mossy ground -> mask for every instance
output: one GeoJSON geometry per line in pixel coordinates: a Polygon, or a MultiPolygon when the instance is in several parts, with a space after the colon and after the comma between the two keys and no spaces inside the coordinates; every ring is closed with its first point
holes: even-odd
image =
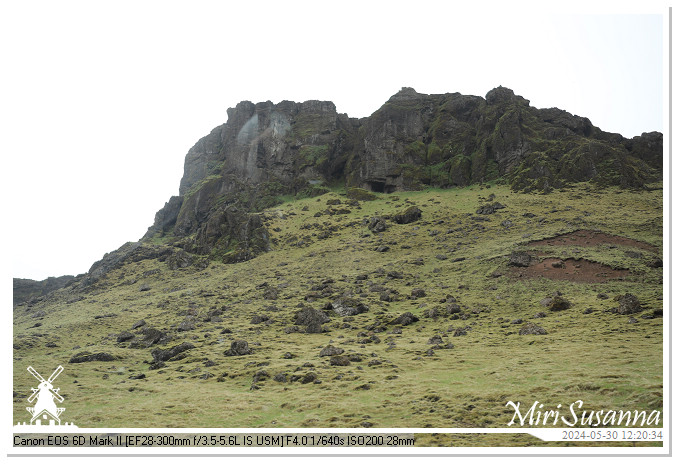
{"type": "MultiPolygon", "coordinates": [[[[662,308],[662,268],[653,268],[645,264],[651,257],[662,257],[662,190],[635,192],[614,188],[600,189],[585,183],[545,195],[512,193],[507,186],[377,194],[377,200],[357,203],[336,190],[316,198],[293,200],[265,212],[274,250],[244,263],[226,265],[214,260],[207,269],[169,269],[167,264],[151,259],[127,265],[111,272],[79,301],[69,303],[66,289],[27,310],[26,305],[14,308],[14,422],[27,420],[26,397],[36,382],[25,370],[30,364],[46,377],[60,364],[66,368],[56,383],[65,399],[63,419],[83,427],[505,427],[513,414],[505,405],[509,401],[531,404],[537,400],[550,407],[582,400],[586,409],[662,409],[663,318],[645,319],[638,316],[662,308]],[[580,257],[604,264],[631,269],[624,279],[588,284],[544,279],[519,279],[506,272],[509,254],[518,250],[549,252],[559,257],[580,257]],[[163,349],[187,340],[196,346],[178,361],[167,362],[167,367],[149,371],[152,349],[130,349],[128,343],[116,343],[116,335],[143,318],[148,325],[170,333],[174,338],[163,349]],[[331,300],[350,294],[364,302],[370,311],[345,320],[331,312],[326,334],[286,333],[294,315],[304,304],[321,310],[331,300]],[[642,258],[625,255],[626,247],[531,247],[530,242],[585,228],[638,240],[656,247],[657,252],[637,250],[642,258]],[[416,204],[423,211],[420,221],[403,225],[388,222],[388,229],[378,234],[370,232],[363,220],[380,214],[388,217],[416,204]],[[616,306],[613,297],[625,293],[637,294],[645,311],[637,315],[638,323],[606,311],[616,306]],[[348,366],[331,366],[318,352],[328,344],[365,356],[348,366]],[[113,362],[67,363],[78,351],[109,352],[120,359],[113,362]],[[565,311],[549,312],[539,302],[559,290],[573,306],[565,311]],[[463,316],[425,317],[428,310],[438,308],[441,313],[448,295],[458,300],[463,316]],[[546,329],[547,335],[519,335],[513,320],[534,321],[546,329]],[[492,194],[507,207],[483,218],[473,213],[492,194]],[[279,382],[272,379],[278,372],[289,376],[314,372],[321,383],[279,382]],[[245,356],[224,356],[233,339],[246,339],[254,353],[245,356]],[[402,333],[391,333],[395,326],[386,324],[407,310],[421,319],[402,328],[402,333]],[[450,349],[432,349],[428,341],[436,335],[455,346],[450,349]],[[399,292],[396,301],[380,301],[379,286],[399,292]],[[196,329],[176,331],[187,315],[195,315],[196,329]],[[207,312],[224,307],[221,322],[205,322],[207,312]],[[252,389],[254,373],[265,370],[270,376],[252,389]],[[412,288],[423,288],[427,296],[410,299],[412,288]],[[270,319],[263,323],[251,323],[252,316],[266,314],[270,319]],[[466,336],[453,337],[455,328],[469,326],[466,336]],[[374,251],[380,245],[389,246],[388,252],[374,251]],[[276,300],[265,289],[279,290],[276,300]],[[532,319],[540,311],[548,313],[545,318],[532,319]],[[129,378],[143,372],[145,379],[129,378]]],[[[490,446],[500,440],[505,447],[517,442],[503,436],[488,436],[490,446]]],[[[441,445],[445,439],[423,439],[420,444],[441,445]]]]}

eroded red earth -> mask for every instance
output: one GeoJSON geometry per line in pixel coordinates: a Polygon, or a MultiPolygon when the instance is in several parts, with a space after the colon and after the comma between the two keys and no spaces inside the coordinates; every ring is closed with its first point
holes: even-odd
{"type": "MultiPolygon", "coordinates": [[[[583,259],[568,258],[564,260],[557,258],[544,258],[547,253],[539,253],[531,260],[529,267],[510,267],[510,274],[520,278],[529,278],[544,277],[549,279],[588,283],[599,283],[614,279],[621,279],[630,274],[627,269],[614,269],[609,266],[583,259]]],[[[538,246],[552,246],[556,247],[573,246],[588,247],[602,244],[631,247],[649,251],[656,251],[655,247],[647,243],[627,238],[589,230],[580,230],[574,232],[547,239],[530,242],[529,245],[538,246]]]]}
{"type": "Polygon", "coordinates": [[[528,267],[513,268],[511,273],[520,278],[528,278],[543,277],[556,280],[564,280],[576,282],[591,283],[598,283],[605,282],[609,280],[622,278],[628,275],[630,271],[623,269],[614,269],[605,265],[583,259],[570,259],[563,260],[556,258],[546,258],[540,261],[538,257],[538,260],[533,260],[528,267]]]}

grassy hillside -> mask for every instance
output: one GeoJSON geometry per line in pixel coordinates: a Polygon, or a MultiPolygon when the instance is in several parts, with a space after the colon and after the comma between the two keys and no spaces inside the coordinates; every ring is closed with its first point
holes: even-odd
{"type": "Polygon", "coordinates": [[[585,183],[547,195],[512,193],[506,185],[378,194],[374,201],[352,201],[341,191],[287,203],[263,212],[274,250],[244,263],[170,269],[166,261],[144,260],[111,271],[78,300],[70,289],[61,289],[41,303],[14,308],[14,422],[28,420],[26,398],[35,382],[25,369],[31,365],[46,377],[60,364],[66,368],[55,384],[66,399],[63,419],[83,427],[505,427],[512,415],[506,401],[531,404],[537,400],[551,408],[582,399],[586,409],[662,409],[662,263],[662,190],[642,191],[596,188],[585,183]],[[307,307],[322,311],[329,319],[323,333],[304,333],[305,325],[294,325],[296,313],[307,307]],[[368,230],[370,217],[390,217],[416,205],[423,213],[419,220],[403,225],[387,219],[382,233],[368,230]],[[638,297],[644,311],[629,316],[609,312],[619,306],[614,297],[629,293],[638,297]],[[366,305],[369,311],[352,316],[339,316],[328,305],[344,297],[366,305]],[[171,348],[184,342],[194,345],[175,359],[154,365],[153,350],[171,348]],[[133,348],[150,326],[166,334],[166,343],[133,348]],[[116,360],[69,363],[70,358],[82,352],[109,354],[116,360]],[[225,356],[234,340],[245,340],[252,352],[242,356],[225,356]],[[533,257],[530,267],[509,266],[511,253],[526,252],[533,257]],[[552,311],[544,304],[557,293],[571,303],[570,309],[552,311]],[[545,329],[545,335],[518,335],[528,321],[545,329]],[[407,311],[420,319],[408,325],[390,323],[407,311]],[[475,214],[478,209],[498,202],[505,207],[490,214],[475,214]],[[335,356],[319,356],[328,344],[345,351],[335,356]],[[129,332],[135,339],[117,342],[121,332],[129,332]],[[598,231],[596,235],[564,235],[576,231],[598,231]],[[532,243],[563,235],[560,240],[532,243]],[[142,318],[146,325],[132,329],[142,318]]]}

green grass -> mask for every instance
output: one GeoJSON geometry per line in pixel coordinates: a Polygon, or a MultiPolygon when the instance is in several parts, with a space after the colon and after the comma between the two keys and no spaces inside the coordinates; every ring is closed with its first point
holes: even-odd
{"type": "MultiPolygon", "coordinates": [[[[66,399],[63,419],[85,427],[362,427],[369,423],[374,427],[505,427],[511,416],[506,401],[541,402],[552,407],[583,399],[587,409],[662,409],[662,319],[640,319],[633,325],[627,317],[605,312],[616,306],[613,296],[629,292],[638,296],[648,312],[662,307],[662,270],[645,266],[646,257],[662,256],[662,190],[638,192],[580,184],[548,195],[514,193],[505,185],[377,194],[378,199],[350,206],[339,188],[320,197],[286,201],[264,212],[274,250],[245,263],[227,265],[213,261],[207,269],[172,269],[157,260],[139,261],[110,272],[82,300],[68,304],[69,288],[28,309],[25,305],[14,308],[14,392],[29,395],[35,381],[25,370],[30,365],[47,376],[60,364],[66,368],[56,383],[66,399]],[[587,284],[541,279],[519,280],[502,271],[502,277],[490,277],[495,270],[506,271],[509,253],[515,250],[545,251],[529,242],[580,229],[591,229],[643,241],[658,247],[657,252],[642,251],[643,260],[626,257],[625,248],[581,247],[579,256],[605,264],[626,266],[632,273],[623,280],[587,284]],[[149,371],[150,349],[130,349],[114,337],[142,318],[150,325],[173,335],[170,347],[187,340],[196,346],[185,359],[168,362],[165,368],[149,371]],[[324,334],[285,333],[301,303],[318,309],[346,292],[362,300],[371,310],[346,321],[333,314],[324,334]],[[373,235],[362,220],[399,213],[414,203],[424,212],[420,221],[402,226],[389,221],[387,231],[373,235]],[[335,368],[319,352],[327,343],[364,356],[363,361],[335,368]],[[426,318],[426,310],[445,307],[445,296],[454,295],[468,319],[426,318]],[[120,358],[114,362],[68,364],[70,357],[83,350],[108,352],[120,358]],[[539,301],[558,290],[574,304],[570,310],[550,314],[539,301]],[[506,207],[479,223],[470,219],[491,193],[506,207]],[[272,379],[275,374],[302,375],[314,371],[321,384],[279,383],[272,379]],[[519,336],[515,318],[536,322],[547,330],[547,336],[519,336]],[[246,339],[255,353],[238,358],[222,355],[233,339],[246,339]],[[386,323],[407,310],[421,318],[395,335],[386,323]],[[369,288],[374,283],[400,292],[399,301],[385,302],[369,288]],[[332,278],[330,294],[307,302],[311,287],[332,278]],[[436,334],[455,346],[428,354],[428,340],[436,334]],[[188,314],[197,314],[196,329],[184,333],[175,330],[188,314]],[[266,300],[259,285],[265,282],[280,291],[277,300],[266,300]],[[375,333],[381,343],[362,344],[376,322],[388,329],[375,333]],[[222,322],[204,322],[207,312],[226,306],[222,322]],[[253,373],[265,369],[271,377],[251,391],[253,373]],[[269,315],[271,324],[250,324],[255,314],[269,315]],[[425,288],[426,297],[409,300],[412,288],[425,288]],[[466,336],[453,337],[453,329],[470,325],[466,336]],[[389,279],[388,271],[402,272],[403,279],[389,279]],[[391,248],[384,254],[373,250],[382,243],[391,248]],[[131,374],[145,373],[146,379],[130,380],[131,374]],[[331,210],[348,209],[349,214],[326,214],[331,210]],[[542,319],[531,318],[539,310],[549,313],[542,319]],[[611,295],[607,301],[596,298],[599,292],[611,295]],[[339,199],[343,204],[328,206],[329,199],[339,199]],[[38,311],[47,313],[41,318],[30,317],[38,311]],[[368,274],[368,280],[355,280],[360,274],[368,274]],[[145,272],[155,269],[160,272],[144,277],[145,272]],[[508,230],[499,223],[512,220],[508,230]],[[152,289],[140,292],[143,282],[152,289]],[[208,371],[213,377],[200,379],[208,371]]],[[[27,420],[26,397],[14,397],[14,422],[27,420]]],[[[424,438],[418,443],[441,445],[452,437],[424,438]]],[[[562,258],[575,255],[571,246],[556,251],[562,258]]],[[[482,443],[496,443],[503,438],[488,436],[482,443]]],[[[477,436],[462,443],[479,443],[477,436]]]]}

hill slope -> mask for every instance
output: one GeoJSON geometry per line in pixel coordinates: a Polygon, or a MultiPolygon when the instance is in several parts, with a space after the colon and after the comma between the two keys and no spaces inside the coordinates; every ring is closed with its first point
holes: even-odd
{"type": "Polygon", "coordinates": [[[511,418],[506,401],[565,403],[583,399],[586,409],[659,409],[662,405],[662,190],[636,191],[595,187],[586,182],[545,195],[513,192],[504,185],[375,194],[376,200],[352,200],[342,188],[315,198],[290,201],[261,213],[262,225],[271,231],[269,252],[243,263],[229,264],[201,259],[169,245],[137,244],[117,266],[86,287],[68,286],[33,304],[14,307],[14,421],[25,420],[26,398],[34,379],[25,374],[28,364],[47,372],[59,363],[67,367],[61,378],[68,418],[82,427],[256,427],[260,426],[369,427],[504,427],[511,418]],[[633,314],[618,314],[625,300],[614,300],[629,292],[640,300],[633,314]],[[398,215],[412,207],[420,209],[418,214],[398,215]]]}

